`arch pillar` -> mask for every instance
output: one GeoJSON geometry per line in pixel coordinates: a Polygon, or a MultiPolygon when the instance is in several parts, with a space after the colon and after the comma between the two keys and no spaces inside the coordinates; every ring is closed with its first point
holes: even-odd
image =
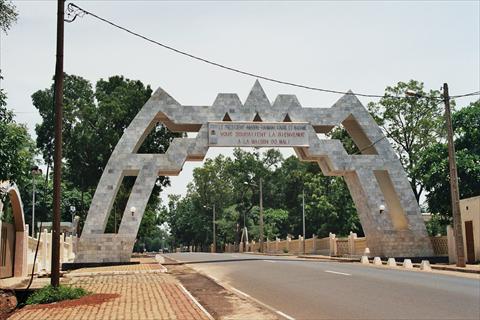
{"type": "MultiPolygon", "coordinates": [[[[0,182],[0,187],[9,197],[12,208],[13,217],[14,223],[15,237],[13,267],[13,277],[19,277],[26,276],[28,272],[27,267],[28,263],[27,261],[28,239],[28,226],[25,225],[23,206],[19,191],[16,185],[8,181],[0,182]]],[[[4,204],[0,201],[0,213],[3,208],[4,204]]],[[[0,229],[0,238],[1,236],[1,227],[0,229]]]]}
{"type": "Polygon", "coordinates": [[[330,108],[312,108],[302,107],[294,95],[279,95],[272,105],[257,80],[243,105],[236,94],[219,94],[211,106],[183,106],[159,87],[132,121],[117,144],[105,168],[91,204],[78,247],[75,263],[104,262],[122,262],[129,261],[142,216],[157,176],[179,175],[185,161],[203,161],[209,147],[208,128],[210,122],[234,123],[300,123],[307,126],[306,132],[308,144],[291,145],[301,160],[317,162],[324,175],[344,177],[354,201],[372,253],[382,256],[432,256],[433,252],[419,208],[405,172],[391,146],[374,120],[353,93],[349,92],[341,98],[330,108]],[[170,131],[183,132],[197,132],[196,138],[175,138],[165,154],[136,154],[148,134],[157,123],[163,123],[170,131]],[[104,232],[112,204],[122,179],[126,175],[137,177],[120,225],[119,234],[105,234],[104,232]],[[329,132],[340,124],[344,127],[362,152],[358,155],[349,155],[339,140],[320,139],[317,134],[329,132]],[[133,217],[129,212],[130,206],[135,206],[138,210],[133,217]],[[384,212],[379,212],[380,205],[385,206],[384,212]]]}

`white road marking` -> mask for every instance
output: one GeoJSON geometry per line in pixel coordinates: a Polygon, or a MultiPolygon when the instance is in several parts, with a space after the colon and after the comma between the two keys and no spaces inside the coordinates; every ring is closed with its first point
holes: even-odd
{"type": "Polygon", "coordinates": [[[231,256],[236,258],[240,258],[240,256],[235,254],[232,254],[231,256]]]}
{"type": "Polygon", "coordinates": [[[325,272],[329,273],[342,275],[351,276],[351,274],[340,272],[335,271],[325,270],[325,272]]]}
{"type": "Polygon", "coordinates": [[[283,317],[289,320],[294,320],[296,319],[280,311],[276,311],[276,313],[277,313],[283,317]]]}
{"type": "Polygon", "coordinates": [[[200,308],[210,320],[214,320],[213,316],[198,302],[184,286],[180,283],[178,284],[180,287],[184,292],[185,292],[190,299],[194,302],[196,306],[200,308]]]}
{"type": "Polygon", "coordinates": [[[264,260],[262,261],[273,263],[277,263],[277,261],[269,260],[264,260]]]}
{"type": "Polygon", "coordinates": [[[230,289],[234,290],[234,291],[243,296],[255,301],[256,302],[264,306],[280,315],[288,320],[294,320],[296,319],[292,317],[278,310],[277,310],[270,306],[252,297],[244,292],[241,291],[233,287],[230,287],[230,289]]]}

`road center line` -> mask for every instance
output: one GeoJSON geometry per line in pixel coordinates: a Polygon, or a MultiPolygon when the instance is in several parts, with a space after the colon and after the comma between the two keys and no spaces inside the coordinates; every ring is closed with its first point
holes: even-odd
{"type": "Polygon", "coordinates": [[[340,272],[335,271],[325,270],[326,273],[329,273],[342,275],[351,276],[351,274],[340,272]]]}
{"type": "Polygon", "coordinates": [[[296,320],[296,319],[278,310],[277,310],[270,306],[260,301],[241,291],[233,287],[231,287],[229,288],[241,295],[253,300],[261,305],[262,305],[275,312],[288,320],[296,320]]]}

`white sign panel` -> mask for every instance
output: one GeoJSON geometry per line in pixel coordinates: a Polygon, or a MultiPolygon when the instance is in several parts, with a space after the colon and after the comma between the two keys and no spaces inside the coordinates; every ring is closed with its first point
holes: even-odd
{"type": "Polygon", "coordinates": [[[269,123],[263,122],[208,122],[208,138],[209,146],[226,147],[289,147],[300,146],[305,147],[309,146],[308,135],[307,131],[308,123],[304,122],[290,122],[286,123],[280,122],[269,123]]]}

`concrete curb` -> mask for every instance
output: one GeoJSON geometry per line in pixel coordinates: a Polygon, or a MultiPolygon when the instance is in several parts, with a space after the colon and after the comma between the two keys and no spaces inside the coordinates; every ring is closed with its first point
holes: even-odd
{"type": "Polygon", "coordinates": [[[84,277],[96,276],[117,275],[122,275],[143,274],[151,274],[164,273],[168,270],[162,265],[162,268],[159,270],[142,270],[120,271],[108,271],[86,272],[73,273],[65,274],[64,276],[65,278],[84,277]]]}
{"type": "Polygon", "coordinates": [[[324,260],[329,260],[341,262],[359,262],[360,260],[360,258],[349,258],[335,257],[325,256],[321,256],[315,255],[317,256],[301,255],[296,256],[299,258],[311,259],[324,260]]]}

